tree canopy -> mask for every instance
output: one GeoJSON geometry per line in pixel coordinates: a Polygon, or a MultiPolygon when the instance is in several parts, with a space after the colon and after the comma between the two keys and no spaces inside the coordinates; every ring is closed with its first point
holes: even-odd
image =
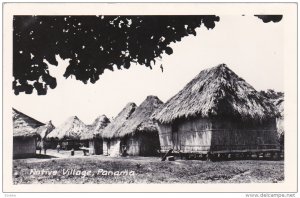
{"type": "Polygon", "coordinates": [[[214,15],[172,16],[166,16],[14,16],[13,23],[13,90],[16,95],[23,91],[27,94],[32,94],[34,89],[37,90],[38,95],[46,95],[48,87],[54,89],[57,85],[56,78],[50,75],[46,61],[57,67],[58,63],[55,56],[58,55],[64,59],[71,58],[68,66],[63,76],[67,78],[72,75],[84,83],[95,83],[106,68],[113,71],[114,65],[119,69],[123,68],[128,69],[132,63],[137,63],[151,68],[155,63],[156,58],[165,53],[169,55],[174,52],[170,46],[171,42],[180,42],[183,37],[190,35],[196,35],[196,28],[203,24],[207,29],[214,29],[215,23],[219,21],[219,17],[214,15]]]}
{"type": "Polygon", "coordinates": [[[262,20],[264,23],[268,23],[272,21],[272,22],[276,23],[281,21],[283,17],[283,15],[253,15],[255,16],[262,20]]]}

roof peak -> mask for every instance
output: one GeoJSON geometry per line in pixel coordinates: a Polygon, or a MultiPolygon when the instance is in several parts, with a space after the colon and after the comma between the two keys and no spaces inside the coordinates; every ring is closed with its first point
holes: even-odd
{"type": "Polygon", "coordinates": [[[165,103],[159,111],[159,112],[155,114],[155,119],[165,123],[171,122],[178,118],[185,117],[193,117],[198,116],[203,118],[206,117],[231,117],[251,120],[255,121],[260,120],[269,119],[274,117],[273,108],[272,104],[263,98],[253,87],[231,70],[227,66],[225,63],[203,70],[180,91],[165,103]]]}

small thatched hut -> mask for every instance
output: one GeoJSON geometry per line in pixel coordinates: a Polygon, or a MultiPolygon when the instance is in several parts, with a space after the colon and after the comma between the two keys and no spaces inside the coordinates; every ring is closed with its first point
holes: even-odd
{"type": "Polygon", "coordinates": [[[261,95],[250,85],[228,68],[224,63],[215,67],[208,69],[202,71],[177,94],[167,101],[160,110],[152,116],[158,122],[161,151],[166,152],[170,149],[183,153],[189,154],[193,153],[202,154],[217,154],[261,152],[274,152],[278,151],[278,145],[276,139],[276,118],[274,107],[271,102],[261,95]]]}
{"type": "Polygon", "coordinates": [[[65,122],[58,127],[51,131],[47,136],[47,140],[49,140],[55,143],[55,144],[62,143],[61,147],[68,150],[73,148],[75,149],[79,149],[80,145],[80,140],[81,136],[89,132],[86,125],[76,116],[72,116],[65,122]]]}
{"type": "Polygon", "coordinates": [[[110,120],[104,115],[100,115],[102,116],[97,117],[94,122],[90,125],[86,126],[88,127],[88,129],[87,133],[83,134],[80,139],[84,144],[87,148],[88,146],[90,150],[89,149],[90,154],[94,154],[96,155],[103,154],[103,140],[101,136],[101,134],[104,129],[110,122],[110,120]]]}
{"type": "Polygon", "coordinates": [[[39,134],[41,137],[41,139],[45,139],[48,134],[53,130],[55,129],[55,127],[52,123],[50,119],[50,121],[44,125],[41,126],[35,129],[35,132],[39,134]]]}
{"type": "Polygon", "coordinates": [[[268,91],[261,91],[260,93],[266,98],[270,101],[271,101],[274,106],[275,106],[277,112],[276,123],[277,129],[278,135],[277,133],[279,140],[283,135],[284,137],[284,93],[282,92],[277,92],[271,89],[266,90],[268,91]]]}
{"type": "Polygon", "coordinates": [[[158,131],[156,124],[150,118],[153,112],[163,104],[159,98],[155,96],[148,96],[136,109],[124,123],[123,125],[116,130],[112,131],[109,136],[120,140],[120,153],[125,154],[131,155],[148,156],[153,156],[157,155],[160,148],[159,142],[158,131]]]}
{"type": "Polygon", "coordinates": [[[101,135],[103,138],[103,153],[104,155],[115,156],[119,156],[120,154],[120,150],[121,142],[120,138],[116,137],[114,137],[114,134],[118,133],[118,131],[124,124],[129,118],[135,110],[136,108],[136,104],[134,103],[128,103],[116,117],[103,131],[101,135]]]}
{"type": "Polygon", "coordinates": [[[43,123],[42,123],[20,112],[15,109],[13,109],[13,158],[19,158],[34,157],[36,154],[36,145],[37,139],[40,139],[40,135],[34,131],[36,128],[41,126],[45,124],[43,123]]]}
{"type": "Polygon", "coordinates": [[[45,149],[46,147],[46,149],[51,148],[51,144],[48,143],[46,139],[47,135],[55,128],[51,121],[51,119],[49,122],[44,125],[41,126],[35,129],[35,132],[40,135],[41,139],[40,138],[37,142],[37,148],[41,153],[41,150],[45,149]]]}

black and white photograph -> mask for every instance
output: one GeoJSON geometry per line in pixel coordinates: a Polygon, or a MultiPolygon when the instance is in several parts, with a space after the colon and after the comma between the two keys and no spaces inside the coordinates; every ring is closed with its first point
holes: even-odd
{"type": "MultiPolygon", "coordinates": [[[[221,4],[207,4],[203,3],[177,4],[178,12],[170,8],[170,4],[114,4],[96,3],[87,5],[87,10],[79,3],[70,5],[53,3],[41,5],[41,9],[28,9],[35,4],[21,6],[17,4],[7,5],[4,20],[11,27],[5,31],[9,54],[3,67],[5,120],[9,120],[3,130],[4,157],[8,156],[3,169],[12,188],[40,186],[26,191],[39,192],[44,186],[78,184],[82,186],[110,184],[125,184],[132,187],[133,191],[140,191],[133,185],[172,184],[177,186],[175,191],[184,191],[178,184],[191,184],[216,186],[228,184],[231,191],[252,191],[249,185],[274,185],[293,188],[297,183],[293,174],[297,174],[297,149],[291,147],[297,146],[297,105],[296,99],[297,63],[296,49],[297,39],[295,32],[297,19],[297,3],[269,4],[221,4]],[[245,185],[240,189],[234,187],[235,183],[245,185]],[[11,167],[6,170],[5,164],[11,167]]],[[[54,187],[42,191],[57,191],[54,187]]],[[[204,191],[196,187],[192,191],[204,191]]],[[[272,187],[264,189],[281,190],[272,187]]]]}

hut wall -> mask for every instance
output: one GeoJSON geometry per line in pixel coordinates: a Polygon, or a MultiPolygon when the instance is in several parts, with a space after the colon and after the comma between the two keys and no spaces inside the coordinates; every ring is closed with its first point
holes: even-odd
{"type": "Polygon", "coordinates": [[[156,156],[158,155],[158,151],[160,148],[160,146],[158,132],[146,132],[143,131],[136,133],[132,136],[128,136],[123,138],[121,142],[121,153],[123,153],[123,149],[122,146],[125,145],[127,150],[126,152],[128,155],[135,156],[156,156]]]}
{"type": "Polygon", "coordinates": [[[212,127],[212,140],[211,145],[212,143],[211,150],[214,151],[222,151],[226,152],[231,151],[256,151],[256,150],[260,151],[274,149],[278,149],[277,132],[275,119],[259,124],[252,124],[226,120],[214,120],[212,127]]]}
{"type": "Polygon", "coordinates": [[[109,155],[109,140],[105,139],[103,141],[103,155],[105,155],[105,156],[109,155]]]}
{"type": "MultiPolygon", "coordinates": [[[[187,153],[185,152],[194,153],[194,152],[201,153],[206,153],[209,151],[211,144],[212,132],[211,134],[212,123],[211,121],[207,119],[203,119],[195,118],[196,119],[185,120],[187,121],[182,121],[178,123],[178,135],[177,146],[175,145],[173,146],[175,150],[179,150],[182,152],[187,153]]],[[[177,134],[173,132],[173,136],[174,136],[177,134]]],[[[173,137],[173,141],[175,138],[177,137],[173,137]]]]}
{"type": "Polygon", "coordinates": [[[34,157],[36,153],[36,141],[35,137],[28,137],[24,138],[13,138],[13,158],[19,158],[34,157]]]}
{"type": "Polygon", "coordinates": [[[140,156],[157,156],[158,154],[158,150],[160,149],[160,145],[158,132],[154,132],[148,133],[150,132],[145,132],[140,135],[140,156]]]}
{"type": "Polygon", "coordinates": [[[103,140],[99,138],[95,139],[94,140],[94,154],[97,155],[103,154],[103,140]]]}
{"type": "Polygon", "coordinates": [[[158,130],[160,146],[161,152],[167,152],[168,150],[173,148],[172,137],[172,128],[170,124],[164,124],[158,123],[158,130]]]}
{"type": "Polygon", "coordinates": [[[210,151],[214,152],[251,151],[262,151],[275,150],[279,148],[278,143],[276,125],[275,119],[259,124],[247,124],[239,121],[223,120],[216,120],[195,118],[193,119],[177,121],[174,123],[168,125],[158,124],[159,132],[159,137],[161,148],[161,152],[166,152],[171,148],[175,151],[179,151],[185,153],[206,153],[210,151]]]}
{"type": "Polygon", "coordinates": [[[121,150],[122,148],[121,154],[123,151],[122,145],[126,145],[126,149],[127,149],[126,153],[129,155],[134,156],[138,156],[140,153],[140,147],[141,143],[140,140],[140,136],[136,134],[133,136],[131,136],[123,138],[122,141],[121,150]]]}
{"type": "Polygon", "coordinates": [[[116,157],[116,156],[120,156],[120,143],[121,143],[120,139],[107,139],[103,140],[103,154],[106,155],[116,157]]]}
{"type": "Polygon", "coordinates": [[[89,140],[89,153],[90,155],[94,155],[95,153],[95,147],[94,140],[89,140]]]}
{"type": "Polygon", "coordinates": [[[211,142],[211,132],[212,122],[207,119],[202,119],[196,118],[194,119],[178,121],[174,123],[168,125],[162,124],[158,124],[159,132],[159,137],[161,149],[161,152],[167,152],[171,147],[174,151],[189,152],[194,152],[205,153],[209,150],[211,142]]]}

